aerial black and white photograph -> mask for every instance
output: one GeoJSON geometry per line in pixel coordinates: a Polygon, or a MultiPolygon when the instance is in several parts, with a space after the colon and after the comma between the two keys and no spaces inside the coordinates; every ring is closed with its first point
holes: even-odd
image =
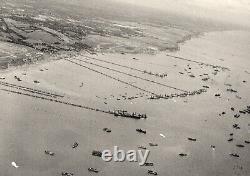
{"type": "Polygon", "coordinates": [[[250,0],[0,0],[0,176],[157,176],[250,176],[250,0]]]}

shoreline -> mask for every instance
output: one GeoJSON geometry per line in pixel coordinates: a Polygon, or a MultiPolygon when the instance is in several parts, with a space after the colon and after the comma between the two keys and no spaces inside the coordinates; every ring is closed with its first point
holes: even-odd
{"type": "MultiPolygon", "coordinates": [[[[181,46],[185,45],[185,43],[191,40],[200,39],[198,38],[206,37],[207,35],[219,33],[236,32],[247,32],[249,31],[241,30],[224,30],[222,31],[218,31],[202,32],[196,33],[193,35],[190,36],[192,37],[187,36],[187,39],[179,41],[177,41],[177,45],[175,49],[173,50],[158,51],[154,53],[151,54],[147,53],[141,53],[139,52],[133,53],[107,52],[109,51],[104,52],[100,52],[96,51],[91,52],[83,50],[84,51],[74,52],[74,51],[58,53],[53,55],[47,55],[45,52],[45,59],[42,59],[33,63],[25,64],[26,63],[19,65],[15,66],[11,66],[5,69],[0,69],[1,74],[2,73],[5,73],[11,71],[15,71],[13,70],[31,67],[34,65],[37,65],[52,61],[58,60],[57,57],[62,57],[67,58],[73,56],[81,55],[81,53],[83,53],[95,56],[98,55],[114,55],[118,54],[123,55],[135,55],[135,56],[139,55],[143,55],[154,56],[161,55],[165,53],[168,53],[173,54],[181,50],[181,46]]],[[[23,47],[22,45],[18,47],[23,47]]]]}

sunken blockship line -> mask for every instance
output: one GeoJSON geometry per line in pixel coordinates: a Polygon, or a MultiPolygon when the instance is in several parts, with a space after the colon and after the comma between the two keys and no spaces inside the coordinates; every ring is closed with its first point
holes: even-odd
{"type": "Polygon", "coordinates": [[[189,92],[179,93],[178,95],[178,93],[167,95],[166,94],[164,95],[160,94],[162,95],[150,95],[152,96],[148,99],[153,99],[151,100],[158,99],[169,99],[177,97],[184,97],[198,95],[202,93],[206,92],[206,89],[201,89],[197,90],[189,92]]]}

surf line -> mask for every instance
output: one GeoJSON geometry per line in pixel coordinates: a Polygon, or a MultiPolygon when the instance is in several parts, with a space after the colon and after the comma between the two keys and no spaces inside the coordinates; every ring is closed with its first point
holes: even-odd
{"type": "Polygon", "coordinates": [[[153,83],[159,85],[169,88],[184,92],[188,92],[188,91],[178,88],[164,84],[151,80],[139,77],[139,76],[134,75],[124,72],[114,69],[110,68],[100,65],[90,62],[82,60],[83,59],[71,58],[77,60],[78,60],[78,61],[93,65],[106,69],[116,72],[123,74],[139,79],[153,83]]]}
{"type": "Polygon", "coordinates": [[[108,110],[108,111],[90,107],[78,104],[76,104],[69,102],[64,101],[51,98],[44,97],[36,95],[32,95],[27,93],[19,92],[21,91],[16,91],[0,88],[0,90],[11,93],[21,95],[30,97],[39,99],[46,100],[52,102],[58,103],[71,106],[80,108],[93,111],[100,112],[102,113],[114,115],[116,117],[122,117],[134,119],[146,119],[147,117],[147,115],[146,114],[136,113],[129,113],[126,111],[117,110],[113,111],[108,110]]]}
{"type": "Polygon", "coordinates": [[[167,54],[165,55],[171,58],[180,59],[178,60],[183,60],[196,63],[199,64],[206,65],[204,66],[209,66],[215,68],[219,68],[223,70],[227,70],[230,71],[230,69],[226,67],[215,65],[210,64],[202,62],[189,59],[185,59],[187,58],[171,55],[167,54]]]}

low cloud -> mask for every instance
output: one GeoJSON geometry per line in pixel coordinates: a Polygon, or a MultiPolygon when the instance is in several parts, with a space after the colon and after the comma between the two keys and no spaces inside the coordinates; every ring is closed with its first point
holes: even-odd
{"type": "Polygon", "coordinates": [[[249,22],[250,16],[250,0],[152,0],[110,0],[112,1],[116,1],[124,3],[134,4],[135,5],[147,7],[157,9],[168,12],[172,12],[185,15],[189,15],[198,17],[203,18],[209,18],[215,20],[228,22],[246,25],[250,26],[249,22]]]}

